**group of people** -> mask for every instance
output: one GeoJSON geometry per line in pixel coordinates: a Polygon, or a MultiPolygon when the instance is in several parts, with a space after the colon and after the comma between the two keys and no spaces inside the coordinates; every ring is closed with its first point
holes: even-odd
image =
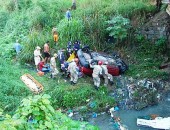
{"type": "MultiPolygon", "coordinates": [[[[47,41],[44,45],[43,51],[44,55],[44,59],[42,56],[40,50],[42,49],[38,46],[37,46],[34,52],[34,59],[37,71],[47,72],[51,72],[51,78],[52,78],[59,73],[56,63],[56,60],[57,58],[60,64],[60,68],[61,72],[64,72],[65,76],[68,74],[69,74],[71,84],[74,85],[76,84],[81,74],[82,77],[81,69],[81,65],[77,56],[77,52],[81,47],[81,45],[79,41],[75,41],[73,45],[71,42],[68,42],[66,50],[63,48],[59,50],[58,49],[58,53],[54,53],[52,58],[51,56],[50,58],[50,53],[49,42],[47,41]],[[71,61],[66,60],[73,54],[74,54],[74,59],[73,57],[71,61]],[[66,53],[64,52],[66,51],[66,53]],[[67,53],[67,57],[66,55],[67,53]]],[[[95,89],[98,90],[100,85],[100,79],[103,75],[104,81],[104,86],[106,86],[109,84],[109,80],[111,85],[113,84],[113,77],[112,75],[108,73],[107,64],[107,62],[103,63],[102,61],[98,61],[98,63],[96,64],[94,64],[93,60],[90,60],[89,62],[90,68],[93,68],[93,72],[92,75],[95,89]]]]}
{"type": "Polygon", "coordinates": [[[97,65],[96,63],[95,65],[93,61],[89,61],[91,69],[92,68],[93,68],[93,72],[92,75],[95,89],[98,90],[100,85],[100,81],[101,83],[100,78],[102,75],[104,79],[104,86],[108,86],[109,80],[110,82],[110,84],[113,85],[113,77],[112,75],[108,73],[107,64],[108,64],[107,62],[103,63],[102,61],[98,61],[97,65]]]}
{"type": "Polygon", "coordinates": [[[50,52],[49,41],[47,41],[44,45],[43,52],[44,58],[42,55],[40,50],[42,49],[38,46],[35,48],[34,53],[34,58],[35,64],[37,71],[46,72],[51,72],[51,78],[52,78],[59,73],[58,68],[57,70],[56,59],[58,57],[57,53],[54,53],[52,57],[51,58],[50,52]]]}
{"type": "MultiPolygon", "coordinates": [[[[60,70],[65,73],[64,74],[68,75],[69,74],[71,84],[74,85],[77,83],[78,79],[78,78],[82,76],[81,70],[81,66],[79,62],[79,60],[77,56],[77,52],[81,47],[80,41],[76,41],[73,43],[69,41],[67,45],[66,53],[66,57],[65,54],[65,49],[63,48],[58,50],[58,53],[55,53],[51,56],[50,52],[49,41],[48,41],[44,44],[43,49],[43,55],[42,57],[41,51],[41,47],[37,46],[34,51],[34,60],[37,72],[44,72],[44,73],[48,72],[52,73],[50,75],[51,78],[54,78],[59,72],[57,68],[56,62],[57,58],[60,64],[60,70]],[[74,56],[71,61],[66,60],[73,54],[74,54],[74,56]]],[[[95,63],[95,65],[91,62],[89,62],[91,68],[93,68],[93,73],[92,75],[94,83],[94,86],[97,91],[100,85],[100,79],[101,75],[102,75],[105,81],[104,85],[107,86],[108,84],[109,79],[110,81],[110,83],[113,84],[113,78],[111,74],[109,74],[106,65],[108,63],[103,63],[102,61],[98,61],[98,62],[97,66],[95,63]]],[[[53,27],[52,32],[54,42],[57,46],[59,38],[58,34],[57,29],[56,27],[53,27]]],[[[18,55],[21,50],[21,46],[18,42],[18,40],[17,40],[14,46],[15,50],[18,55]]],[[[71,18],[71,15],[70,10],[69,8],[66,13],[66,17],[68,20],[68,22],[71,18]]],[[[76,9],[76,5],[75,0],[73,0],[73,5],[74,9],[76,9]]]]}
{"type": "MultiPolygon", "coordinates": [[[[71,84],[74,85],[77,83],[78,79],[78,78],[82,76],[81,67],[81,65],[77,56],[77,52],[81,47],[80,41],[76,41],[73,43],[69,41],[67,45],[67,49],[61,48],[63,49],[58,50],[58,53],[55,53],[51,56],[50,52],[49,41],[48,41],[44,44],[43,49],[43,55],[42,57],[41,51],[41,47],[37,46],[34,51],[34,58],[36,69],[37,71],[46,72],[51,72],[50,77],[53,78],[59,73],[56,62],[57,58],[60,64],[60,68],[61,72],[64,72],[65,76],[69,76],[67,75],[69,74],[71,84]],[[73,54],[75,55],[71,61],[66,60],[73,54]]],[[[98,61],[97,65],[96,63],[95,65],[93,61],[89,61],[90,68],[93,68],[93,72],[92,75],[95,89],[99,89],[101,79],[100,81],[101,76],[103,76],[104,80],[104,86],[107,86],[110,80],[110,82],[111,86],[113,83],[113,79],[112,75],[108,73],[107,65],[106,61],[104,64],[102,61],[98,61]]],[[[18,42],[18,39],[14,45],[17,55],[20,52],[22,47],[21,46],[18,42]]]]}

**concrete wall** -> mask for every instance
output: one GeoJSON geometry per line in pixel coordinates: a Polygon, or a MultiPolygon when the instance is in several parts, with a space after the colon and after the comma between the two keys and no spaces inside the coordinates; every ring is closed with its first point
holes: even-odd
{"type": "Polygon", "coordinates": [[[143,26],[139,32],[139,33],[143,35],[148,39],[154,42],[161,38],[165,38],[168,39],[168,40],[170,44],[170,16],[166,11],[162,11],[160,12],[153,17],[150,21],[143,26]]]}

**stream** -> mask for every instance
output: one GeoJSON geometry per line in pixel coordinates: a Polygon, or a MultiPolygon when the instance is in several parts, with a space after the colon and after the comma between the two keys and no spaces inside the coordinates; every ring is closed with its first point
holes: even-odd
{"type": "MultiPolygon", "coordinates": [[[[121,119],[121,123],[126,126],[127,129],[130,130],[155,130],[155,129],[143,126],[138,126],[136,125],[136,121],[137,117],[141,116],[145,116],[149,115],[154,114],[164,117],[169,117],[170,115],[170,93],[169,93],[164,101],[161,102],[157,105],[156,105],[149,107],[143,109],[139,111],[135,110],[120,110],[115,112],[116,117],[119,117],[121,119]]],[[[119,130],[116,128],[115,127],[110,115],[105,113],[103,114],[101,114],[95,118],[91,118],[87,121],[91,124],[96,125],[102,130],[119,130]]]]}

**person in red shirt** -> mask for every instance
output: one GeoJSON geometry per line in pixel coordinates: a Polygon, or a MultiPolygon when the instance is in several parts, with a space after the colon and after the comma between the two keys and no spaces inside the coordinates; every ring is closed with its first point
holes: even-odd
{"type": "Polygon", "coordinates": [[[39,71],[45,72],[49,72],[50,70],[47,64],[46,66],[45,63],[44,59],[41,61],[40,62],[38,65],[39,71]]]}

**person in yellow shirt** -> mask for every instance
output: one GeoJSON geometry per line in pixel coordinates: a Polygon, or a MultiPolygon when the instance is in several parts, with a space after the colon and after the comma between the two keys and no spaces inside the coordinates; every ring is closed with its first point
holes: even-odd
{"type": "Polygon", "coordinates": [[[59,37],[57,32],[55,31],[53,35],[55,45],[56,44],[57,45],[59,37]]]}

